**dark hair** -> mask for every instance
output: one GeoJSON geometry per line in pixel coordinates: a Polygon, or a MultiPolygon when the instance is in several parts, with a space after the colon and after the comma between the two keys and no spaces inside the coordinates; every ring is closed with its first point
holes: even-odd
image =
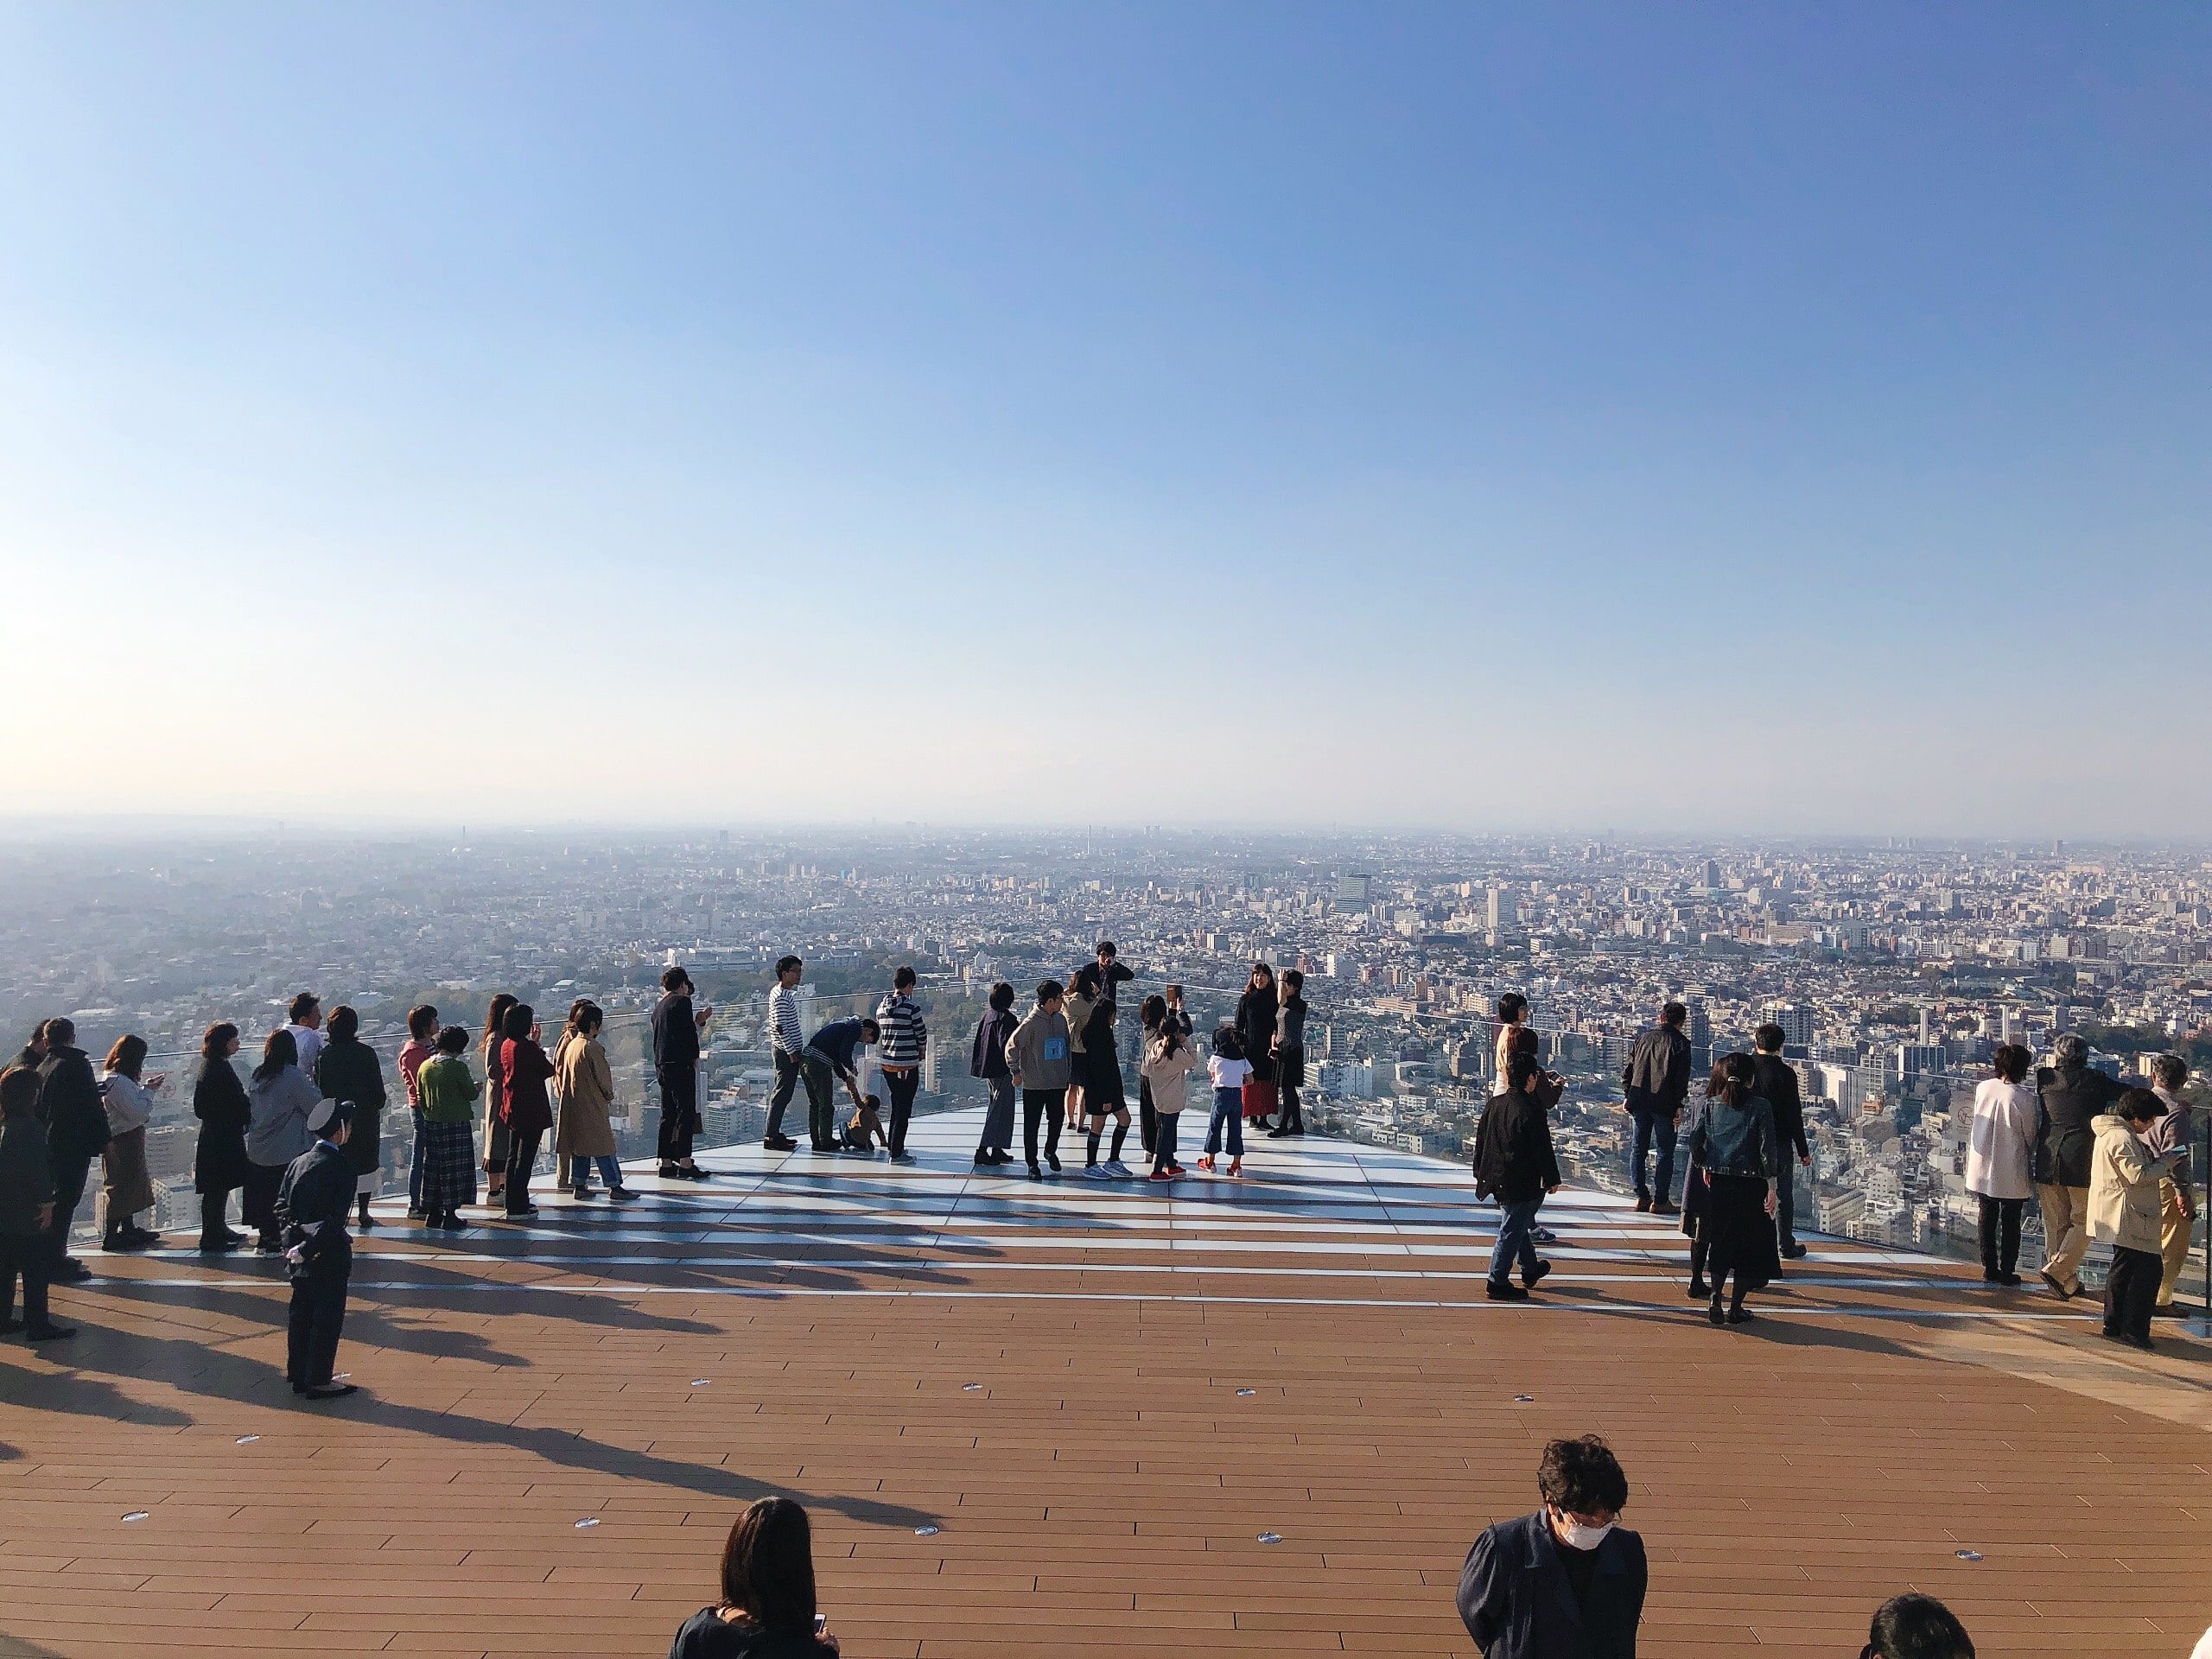
{"type": "Polygon", "coordinates": [[[2024,1046],[2018,1044],[2005,1044],[1996,1048],[1992,1057],[1993,1066],[1999,1078],[2011,1083],[2018,1084],[2024,1081],[2032,1063],[2032,1056],[2024,1046]]]}
{"type": "Polygon", "coordinates": [[[781,1496],[757,1499],[738,1516],[728,1535],[721,1560],[721,1602],[764,1630],[811,1637],[817,1610],[816,1583],[810,1548],[810,1529],[806,1510],[797,1502],[781,1496]]]}
{"type": "Polygon", "coordinates": [[[75,1043],[76,1033],[73,1020],[61,1016],[54,1016],[45,1021],[41,1029],[49,1046],[71,1046],[75,1043]]]}
{"type": "Polygon", "coordinates": [[[2190,1074],[2190,1069],[2186,1062],[2177,1054],[2167,1053],[2158,1056],[2152,1062],[2152,1075],[2158,1085],[2177,1092],[2184,1085],[2190,1074]]]}
{"type": "Polygon", "coordinates": [[[1516,992],[1508,992],[1499,996],[1497,1005],[1497,1017],[1503,1023],[1512,1023],[1526,1014],[1529,1006],[1525,995],[1516,992]]]}
{"type": "Polygon", "coordinates": [[[1787,1034],[1780,1025],[1771,1022],[1766,1022],[1758,1026],[1753,1033],[1754,1045],[1760,1052],[1770,1054],[1778,1053],[1785,1045],[1787,1034]]]}
{"type": "Polygon", "coordinates": [[[105,1071],[124,1075],[136,1080],[139,1077],[149,1047],[143,1038],[134,1034],[127,1034],[117,1039],[107,1054],[104,1065],[105,1071]]]}
{"type": "Polygon", "coordinates": [[[579,999],[571,1009],[567,1022],[569,1028],[586,1038],[591,1037],[604,1023],[604,1014],[597,1005],[588,999],[579,999]]]}
{"type": "Polygon", "coordinates": [[[863,1097],[865,1108],[871,1112],[880,1110],[881,1103],[880,1096],[871,1093],[863,1097]]]}
{"type": "Polygon", "coordinates": [[[862,1032],[867,1034],[869,1041],[874,1042],[880,1038],[880,1027],[878,1021],[872,1017],[862,1017],[860,1022],[862,1032]]]}
{"type": "Polygon", "coordinates": [[[664,992],[675,993],[680,986],[687,989],[695,988],[687,971],[679,966],[671,966],[664,971],[659,979],[660,986],[664,992]]]}
{"type": "Polygon", "coordinates": [[[1081,965],[1071,976],[1071,985],[1077,995],[1095,996],[1102,985],[1102,975],[1095,963],[1081,965]]]}
{"type": "Polygon", "coordinates": [[[17,1066],[0,1075],[0,1117],[12,1118],[35,1113],[41,1087],[41,1080],[36,1070],[17,1066]]]}
{"type": "Polygon", "coordinates": [[[297,1065],[298,1058],[297,1044],[288,1029],[280,1028],[270,1033],[265,1039],[263,1059],[255,1068],[251,1075],[255,1083],[265,1082],[278,1077],[286,1067],[297,1065]]]}
{"type": "Polygon", "coordinates": [[[1214,1053],[1220,1058],[1236,1059],[1245,1058],[1241,1035],[1234,1025],[1224,1022],[1217,1027],[1212,1035],[1212,1046],[1214,1053]]]}
{"type": "Polygon", "coordinates": [[[994,984],[988,995],[988,1006],[994,1012],[1004,1012],[1011,1009],[1015,999],[1015,992],[1011,984],[1005,982],[998,982],[994,984]]]}
{"type": "Polygon", "coordinates": [[[1265,961],[1256,961],[1253,963],[1248,980],[1248,988],[1250,978],[1263,976],[1271,985],[1274,982],[1274,970],[1265,961]]]}
{"type": "Polygon", "coordinates": [[[469,1039],[469,1033],[465,1025],[455,1024],[442,1027],[436,1040],[438,1052],[443,1054],[457,1056],[466,1050],[469,1039]]]}
{"type": "Polygon", "coordinates": [[[778,959],[775,967],[775,973],[779,976],[785,973],[802,969],[804,965],[802,958],[794,955],[786,955],[778,959]]]}
{"type": "Polygon", "coordinates": [[[1539,1491],[1545,1502],[1568,1514],[1618,1514],[1629,1502],[1629,1485],[1622,1468],[1605,1440],[1593,1433],[1577,1438],[1553,1440],[1545,1446],[1538,1469],[1539,1491]]]}
{"type": "Polygon", "coordinates": [[[485,1019],[483,1046],[487,1056],[503,1038],[505,1017],[509,1010],[518,1005],[518,999],[507,993],[499,993],[493,997],[485,1019]]]}
{"type": "Polygon", "coordinates": [[[1113,940],[1103,940],[1099,942],[1095,950],[1095,956],[1110,958],[1117,957],[1117,949],[1113,940]]]}
{"type": "Polygon", "coordinates": [[[51,1018],[36,1022],[33,1028],[26,1046],[34,1046],[48,1040],[50,1027],[53,1022],[51,1018]]]}
{"type": "Polygon", "coordinates": [[[358,1034],[359,1021],[358,1012],[350,1006],[342,1004],[331,1010],[326,1020],[327,1033],[333,1041],[343,1042],[353,1039],[358,1034]]]}
{"type": "Polygon", "coordinates": [[[536,1020],[534,1009],[526,1003],[517,1002],[505,1014],[501,1027],[501,1037],[513,1040],[526,1040],[536,1020]]]}
{"type": "Polygon", "coordinates": [[[1148,1032],[1161,1025],[1166,1020],[1167,1006],[1163,995],[1154,994],[1144,998],[1139,1007],[1140,1025],[1148,1032]]]}
{"type": "Polygon", "coordinates": [[[1757,1079],[1756,1065],[1751,1056],[1738,1052],[1724,1056],[1713,1065],[1706,1086],[1706,1095],[1732,1107],[1739,1107],[1750,1097],[1757,1079]]]}
{"type": "Polygon", "coordinates": [[[1039,982],[1035,989],[1035,998],[1039,1006],[1047,1001],[1063,997],[1065,994],[1065,988],[1056,980],[1048,977],[1039,982]]]}
{"type": "Polygon", "coordinates": [[[288,1020],[294,1024],[303,1023],[307,1015],[320,1006],[320,998],[315,995],[302,991],[292,999],[288,1009],[288,1020]]]}
{"type": "Polygon", "coordinates": [[[1877,1610],[1871,1622],[1866,1651],[1879,1659],[1974,1659],[1975,1648],[1961,1624],[1942,1602],[1924,1594],[1910,1592],[1893,1597],[1877,1610]]]}
{"type": "Polygon", "coordinates": [[[227,1057],[230,1044],[239,1037],[239,1030],[236,1025],[229,1022],[218,1022],[208,1027],[203,1033],[201,1053],[204,1060],[212,1061],[220,1060],[227,1057]]]}
{"type": "Polygon", "coordinates": [[[1539,1037],[1534,1030],[1525,1027],[1515,1030],[1509,1050],[1509,1064],[1512,1057],[1537,1055],[1541,1046],[1539,1037]]]}
{"type": "Polygon", "coordinates": [[[1670,1026],[1680,1026],[1686,1020],[1688,1011],[1684,1005],[1675,1001],[1670,1001],[1662,1005],[1660,1014],[1662,1023],[1670,1026]]]}
{"type": "Polygon", "coordinates": [[[1281,977],[1283,983],[1288,987],[1294,995],[1301,990],[1305,977],[1301,970],[1295,969],[1286,969],[1281,977]]]}
{"type": "Polygon", "coordinates": [[[564,1028],[573,1030],[580,1028],[580,1021],[587,1010],[596,1012],[596,1007],[588,997],[578,997],[573,1000],[564,1020],[564,1028]]]}
{"type": "Polygon", "coordinates": [[[909,965],[901,964],[894,972],[893,982],[894,990],[902,990],[915,985],[917,977],[914,969],[909,965]]]}
{"type": "Polygon", "coordinates": [[[433,1006],[425,1004],[418,1006],[410,1010],[406,1017],[406,1023],[410,1038],[420,1040],[429,1039],[438,1022],[438,1010],[433,1006]]]}
{"type": "Polygon", "coordinates": [[[1516,1092],[1522,1090],[1529,1080],[1539,1074],[1540,1067],[1535,1058],[1525,1053],[1515,1052],[1509,1061],[1507,1071],[1507,1082],[1509,1089],[1516,1092]]]}
{"type": "Polygon", "coordinates": [[[2126,1089],[2119,1097],[2113,1108],[2114,1112],[2123,1119],[2133,1122],[2146,1122],[2167,1116],[2168,1109],[2152,1090],[2138,1087],[2126,1089]]]}

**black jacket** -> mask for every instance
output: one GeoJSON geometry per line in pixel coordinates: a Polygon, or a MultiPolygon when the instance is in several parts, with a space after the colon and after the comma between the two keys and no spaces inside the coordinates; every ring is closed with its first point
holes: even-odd
{"type": "Polygon", "coordinates": [[[717,1609],[709,1606],[695,1615],[680,1628],[669,1651],[669,1659],[826,1659],[832,1650],[810,1635],[764,1630],[750,1624],[732,1623],[721,1618],[717,1609]]]}
{"type": "Polygon", "coordinates": [[[658,1067],[696,1068],[700,1056],[699,1033],[692,1002],[689,994],[670,993],[659,999],[652,1015],[654,1063],[658,1067]]]}
{"type": "Polygon", "coordinates": [[[1779,1057],[1763,1053],[1753,1056],[1757,1076],[1753,1091],[1768,1101],[1772,1111],[1775,1129],[1786,1157],[1792,1147],[1801,1160],[1810,1156],[1805,1131],[1801,1094],[1796,1071],[1779,1057]]]}
{"type": "Polygon", "coordinates": [[[1561,1181],[1546,1112],[1540,1101],[1522,1090],[1494,1096],[1486,1104],[1477,1130],[1474,1164],[1478,1196],[1493,1196],[1502,1204],[1522,1203],[1541,1196],[1561,1181]]]}
{"type": "Polygon", "coordinates": [[[380,1115],[387,1096],[378,1056],[368,1045],[356,1039],[328,1040],[318,1058],[315,1080],[325,1098],[348,1102],[353,1106],[349,1138],[344,1150],[357,1175],[373,1173],[380,1160],[380,1115]]]}
{"type": "Polygon", "coordinates": [[[194,1090],[194,1110],[201,1125],[194,1156],[194,1189],[204,1194],[230,1191],[245,1185],[249,1161],[244,1141],[251,1114],[250,1099],[228,1058],[206,1060],[194,1090]]]}
{"type": "Polygon", "coordinates": [[[346,1224],[357,1189],[357,1176],[343,1149],[318,1136],[308,1150],[291,1161],[282,1178],[275,1206],[288,1250],[302,1241],[290,1230],[321,1223],[304,1242],[304,1266],[288,1265],[288,1273],[294,1280],[345,1273],[350,1269],[352,1249],[346,1224]]]}
{"type": "Polygon", "coordinates": [[[1279,1050],[1284,1053],[1297,1052],[1302,1054],[1304,1029],[1308,1007],[1302,995],[1294,995],[1279,1005],[1279,1050]]]}
{"type": "Polygon", "coordinates": [[[1637,1038],[1622,1076],[1624,1097],[1630,1112],[1673,1113],[1681,1110],[1688,1093],[1691,1065],[1691,1045],[1679,1029],[1662,1024],[1647,1030],[1637,1038]]]}
{"type": "Polygon", "coordinates": [[[1279,1007],[1277,992],[1272,983],[1264,990],[1246,989],[1236,1007],[1236,1025],[1244,1042],[1247,1058],[1262,1076],[1268,1075],[1265,1064],[1271,1052],[1277,1023],[1279,1007]]]}
{"type": "Polygon", "coordinates": [[[111,1139],[106,1113],[89,1058],[79,1048],[55,1046],[39,1067],[41,1082],[38,1114],[47,1122],[49,1157],[58,1165],[100,1154],[111,1139]]]}
{"type": "Polygon", "coordinates": [[[25,1115],[0,1122],[0,1238],[27,1238],[40,1236],[37,1211],[56,1197],[43,1125],[35,1116],[25,1115]]]}
{"type": "Polygon", "coordinates": [[[2094,1068],[2072,1071],[2040,1068],[2035,1073],[2038,1101],[2038,1135],[2034,1162],[2034,1178],[2037,1182],[2084,1189],[2091,1185],[2090,1167],[2095,1137],[2091,1123],[2095,1116],[2108,1112],[2124,1090],[2120,1083],[2094,1068]]]}
{"type": "Polygon", "coordinates": [[[1485,1659],[1632,1659],[1648,1580],[1647,1561],[1640,1535],[1617,1526],[1599,1546],[1586,1604],[1579,1605],[1544,1514],[1541,1512],[1495,1524],[1480,1535],[1465,1560],[1457,1603],[1464,1624],[1485,1659]]]}
{"type": "Polygon", "coordinates": [[[1012,1010],[988,1010],[979,1020],[971,1042],[970,1076],[982,1078],[1007,1077],[1010,1074],[1005,1054],[1006,1044],[1019,1022],[1012,1010]]]}

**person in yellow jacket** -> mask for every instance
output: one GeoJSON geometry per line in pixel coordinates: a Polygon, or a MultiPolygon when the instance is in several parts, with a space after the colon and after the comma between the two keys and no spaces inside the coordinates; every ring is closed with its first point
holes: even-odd
{"type": "Polygon", "coordinates": [[[2167,1107],[2152,1090],[2139,1088],[2125,1090],[2109,1113],[2099,1115],[2091,1122],[2094,1135],[2088,1213],[2090,1236],[2113,1247],[2113,1261],[2106,1282],[2104,1338],[2146,1350],[2153,1346],[2149,1332],[2162,1272],[2160,1176],[2165,1163],[2144,1141],[2143,1133],[2167,1114],[2167,1107]]]}

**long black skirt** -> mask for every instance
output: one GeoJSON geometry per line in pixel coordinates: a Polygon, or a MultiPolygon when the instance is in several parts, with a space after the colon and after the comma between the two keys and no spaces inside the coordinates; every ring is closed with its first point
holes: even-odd
{"type": "Polygon", "coordinates": [[[1738,1287],[1747,1290],[1765,1287],[1779,1272],[1780,1265],[1775,1224],[1764,1209],[1769,1185],[1763,1178],[1712,1173],[1707,1211],[1701,1230],[1709,1244],[1707,1268],[1711,1281],[1717,1286],[1732,1269],[1738,1275],[1738,1287]]]}

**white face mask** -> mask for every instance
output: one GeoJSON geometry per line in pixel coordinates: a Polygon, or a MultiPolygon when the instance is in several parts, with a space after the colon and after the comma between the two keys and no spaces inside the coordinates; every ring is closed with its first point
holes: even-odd
{"type": "Polygon", "coordinates": [[[1553,1512],[1555,1529],[1564,1542],[1571,1548],[1581,1550],[1595,1549],[1618,1524],[1611,1522],[1602,1526],[1589,1526],[1578,1522],[1563,1511],[1554,1509],[1553,1512]]]}

